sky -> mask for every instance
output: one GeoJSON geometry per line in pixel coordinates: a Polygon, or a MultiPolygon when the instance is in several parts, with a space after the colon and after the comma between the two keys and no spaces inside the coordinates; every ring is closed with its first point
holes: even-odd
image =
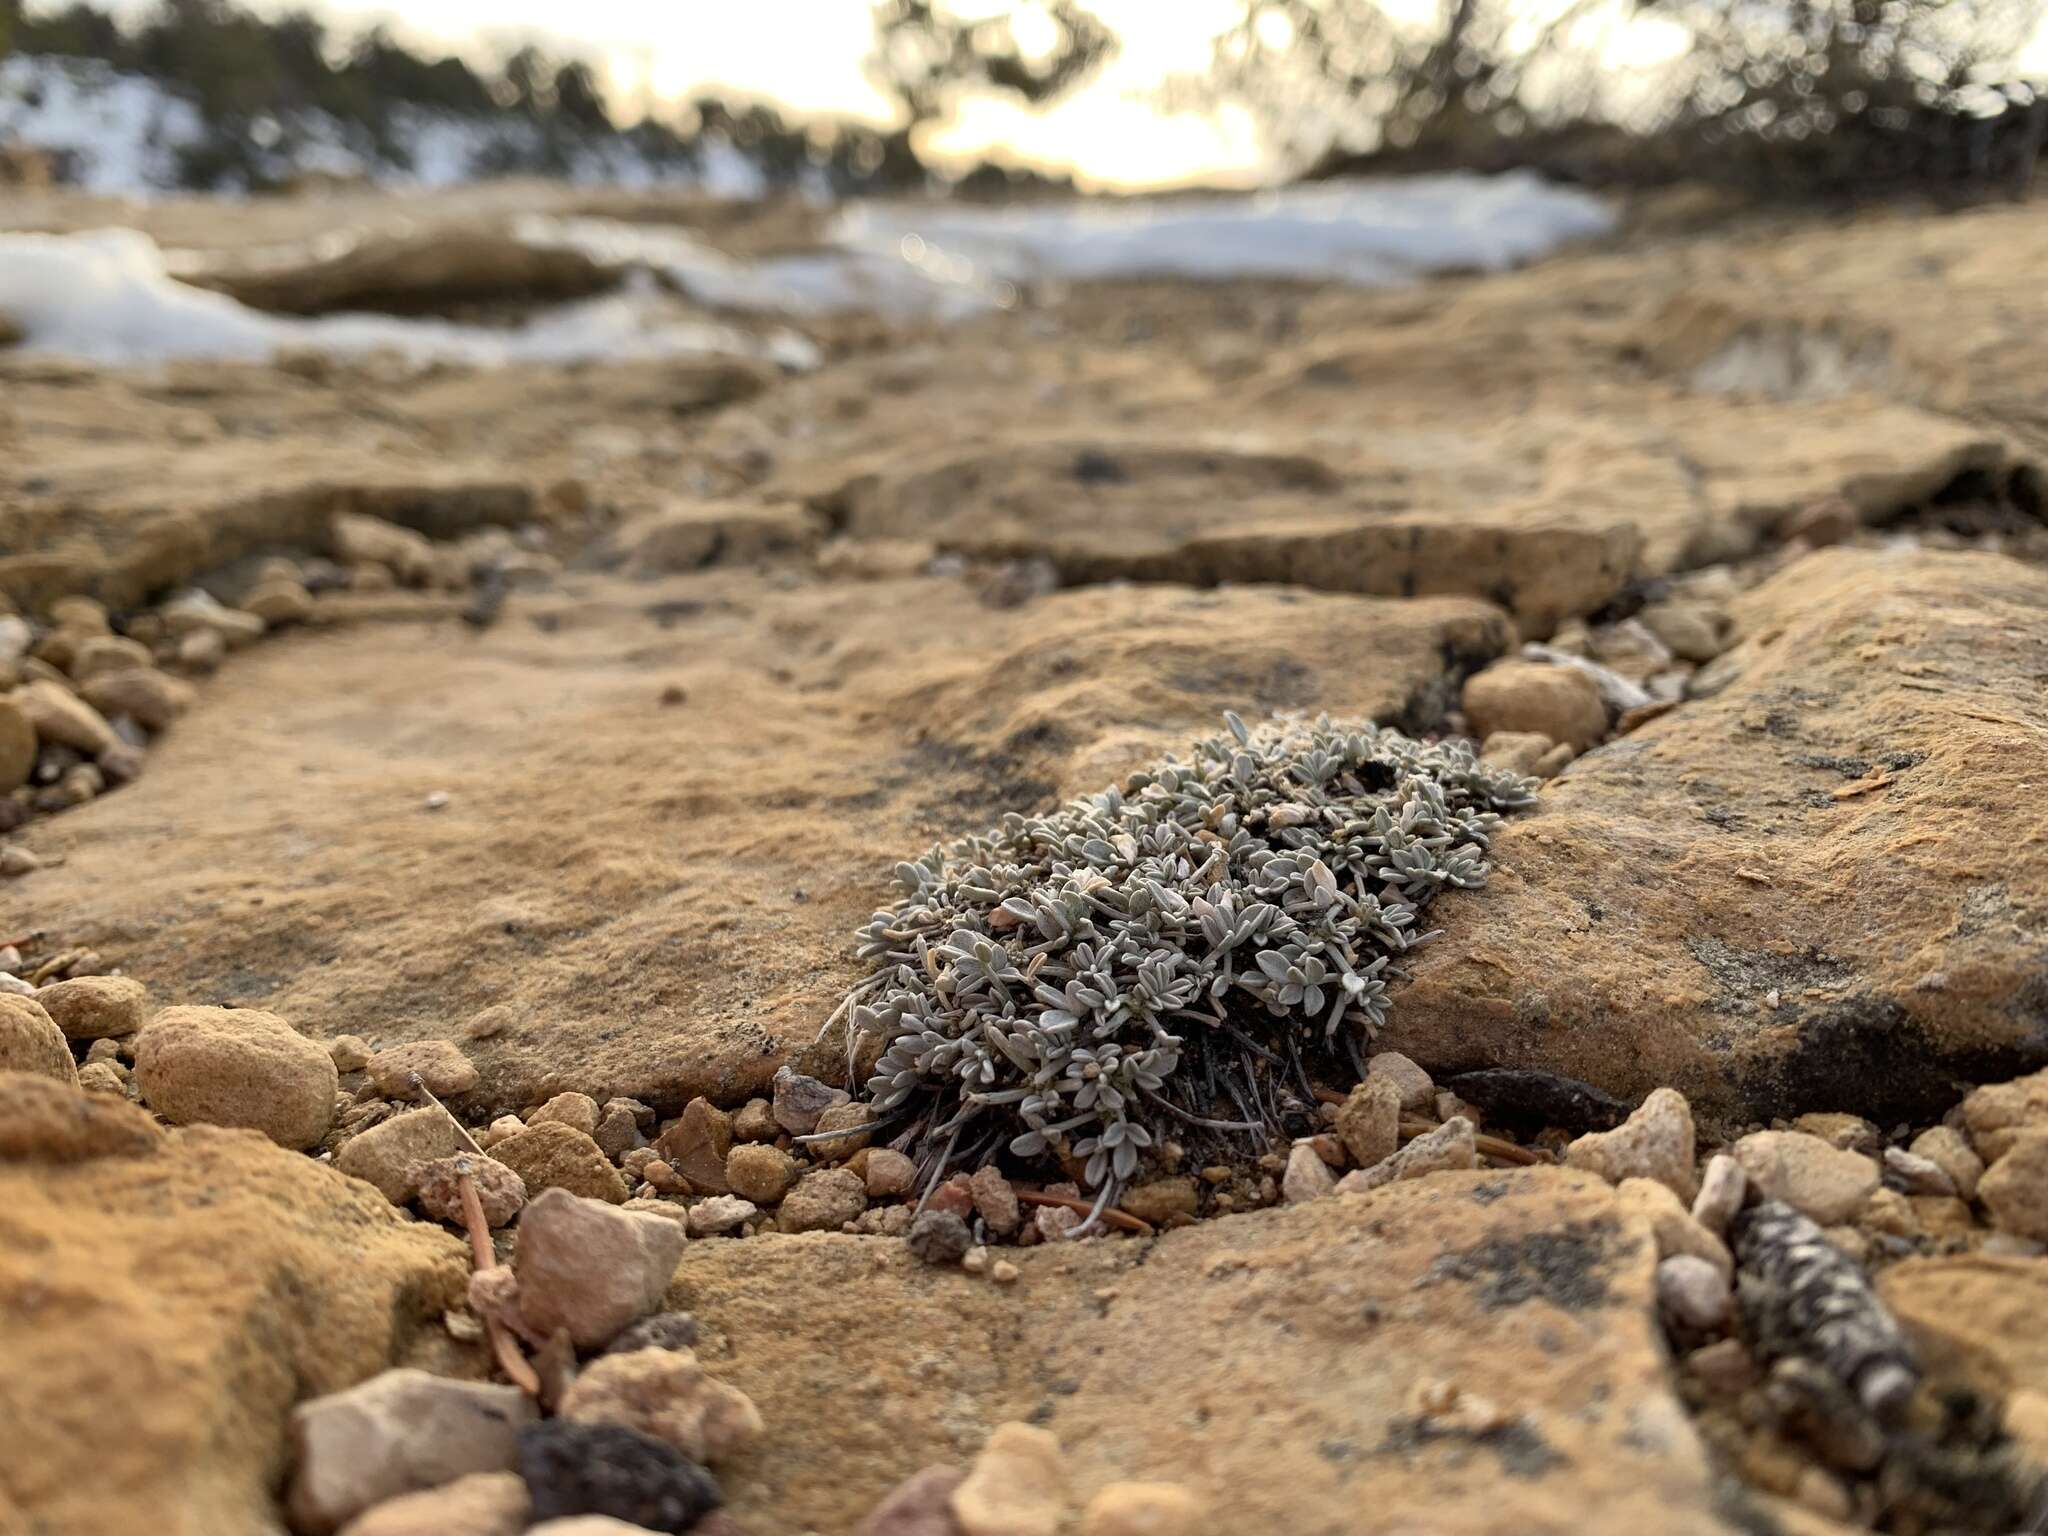
{"type": "MultiPolygon", "coordinates": [[[[537,35],[602,67],[615,103],[631,112],[649,94],[658,103],[674,103],[706,87],[773,101],[797,113],[853,116],[886,125],[892,106],[862,74],[873,37],[867,0],[575,0],[406,0],[401,9],[384,0],[320,0],[315,8],[342,24],[386,21],[396,34],[453,48],[488,39],[537,35]]],[[[1018,162],[1070,172],[1092,187],[1126,187],[1191,181],[1253,183],[1271,168],[1249,116],[1238,109],[1162,114],[1154,98],[1158,87],[1174,74],[1199,74],[1209,63],[1211,41],[1239,12],[1238,0],[1092,0],[1091,8],[1122,40],[1120,52],[1081,89],[1042,113],[993,97],[971,100],[955,120],[935,128],[927,146],[934,154],[970,160],[995,147],[1018,162]]],[[[288,9],[287,0],[260,0],[262,10],[288,9]]]]}

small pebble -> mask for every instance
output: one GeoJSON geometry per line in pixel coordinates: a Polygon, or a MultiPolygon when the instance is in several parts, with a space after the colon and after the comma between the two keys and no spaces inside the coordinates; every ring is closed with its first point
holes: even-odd
{"type": "Polygon", "coordinates": [[[999,1259],[990,1266],[989,1275],[995,1282],[1002,1284],[1012,1284],[1020,1277],[1020,1270],[1016,1264],[1006,1259],[999,1259]]]}
{"type": "Polygon", "coordinates": [[[1731,1297],[1729,1282],[1711,1262],[1691,1255],[1678,1255],[1660,1261],[1655,1272],[1659,1305],[1668,1317],[1689,1328],[1701,1331],[1716,1331],[1725,1325],[1730,1315],[1731,1297]]]}
{"type": "Polygon", "coordinates": [[[928,1209],[913,1220],[905,1241],[913,1255],[925,1264],[938,1266],[960,1263],[973,1245],[971,1233],[962,1217],[949,1212],[928,1209]]]}

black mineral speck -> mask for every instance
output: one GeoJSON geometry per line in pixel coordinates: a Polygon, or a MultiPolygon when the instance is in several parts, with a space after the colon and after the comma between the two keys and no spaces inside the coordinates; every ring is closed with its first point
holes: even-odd
{"type": "Polygon", "coordinates": [[[633,1324],[616,1336],[604,1349],[604,1354],[617,1354],[651,1348],[675,1350],[693,1347],[699,1333],[694,1317],[686,1312],[667,1311],[655,1314],[633,1324]]]}
{"type": "Polygon", "coordinates": [[[680,1536],[723,1502],[712,1475],[668,1444],[626,1426],[550,1420],[528,1426],[518,1436],[518,1465],[530,1497],[532,1523],[583,1515],[604,1515],[646,1530],[680,1536]]]}
{"type": "Polygon", "coordinates": [[[1465,1249],[1443,1254],[1433,1263],[1422,1284],[1461,1282],[1477,1286],[1479,1304],[1488,1311],[1500,1310],[1540,1298],[1570,1313],[1605,1306],[1610,1300],[1607,1272],[1617,1228],[1613,1220],[1599,1219],[1514,1238],[1493,1238],[1465,1249]]]}
{"type": "Polygon", "coordinates": [[[906,1236],[906,1244],[914,1256],[924,1263],[937,1266],[958,1264],[973,1243],[972,1236],[963,1218],[953,1212],[929,1210],[915,1217],[906,1236]]]}

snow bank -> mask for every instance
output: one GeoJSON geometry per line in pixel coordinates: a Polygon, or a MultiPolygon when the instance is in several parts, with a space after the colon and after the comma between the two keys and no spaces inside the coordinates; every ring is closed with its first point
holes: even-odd
{"type": "Polygon", "coordinates": [[[712,309],[803,317],[857,308],[938,322],[1018,300],[1020,291],[1079,280],[1148,276],[1218,279],[1253,276],[1388,285],[1440,270],[1500,269],[1611,228],[1612,216],[1599,200],[1518,174],[1494,178],[1459,175],[1313,186],[1251,196],[982,208],[947,205],[860,205],[841,212],[824,249],[752,262],[734,261],[676,228],[600,219],[527,218],[516,227],[520,237],[539,245],[568,245],[635,273],[624,292],[556,309],[516,330],[374,316],[279,318],[175,281],[162,253],[138,232],[113,230],[73,236],[0,235],[0,309],[25,331],[29,347],[108,362],[196,357],[261,358],[284,348],[358,352],[388,347],[413,358],[493,363],[748,352],[801,368],[815,361],[815,348],[790,332],[761,341],[724,327],[681,321],[663,301],[656,278],[712,309]]]}
{"type": "Polygon", "coordinates": [[[1248,196],[1035,204],[1004,208],[938,204],[861,203],[839,214],[825,250],[741,264],[674,229],[598,218],[528,218],[518,232],[538,245],[569,245],[600,261],[647,267],[711,307],[804,316],[857,308],[937,321],[1016,302],[1021,289],[1069,281],[1157,276],[1216,280],[1259,277],[1389,285],[1446,270],[1498,270],[1541,256],[1569,241],[1606,233],[1614,223],[1607,205],[1591,195],[1550,185],[1531,173],[1488,178],[1462,174],[1303,186],[1248,196]]]}
{"type": "Polygon", "coordinates": [[[1377,286],[1444,270],[1498,270],[1536,258],[1571,240],[1603,234],[1614,218],[1600,199],[1520,172],[1493,177],[1453,174],[1298,186],[1244,197],[1207,196],[1123,202],[1078,202],[997,208],[863,204],[844,212],[835,235],[848,247],[875,252],[897,251],[903,259],[962,283],[1021,283],[1140,277],[1328,279],[1377,286]]]}
{"type": "Polygon", "coordinates": [[[786,334],[763,342],[731,328],[664,317],[652,281],[643,276],[615,294],[558,308],[522,327],[506,329],[372,315],[344,315],[305,319],[267,315],[225,296],[175,281],[153,241],[137,231],[113,229],[73,235],[0,235],[0,309],[25,333],[24,348],[105,363],[157,362],[193,358],[261,361],[284,349],[348,354],[387,350],[420,362],[443,360],[485,365],[518,362],[561,363],[711,354],[766,356],[788,366],[811,366],[817,355],[806,339],[786,334]]]}

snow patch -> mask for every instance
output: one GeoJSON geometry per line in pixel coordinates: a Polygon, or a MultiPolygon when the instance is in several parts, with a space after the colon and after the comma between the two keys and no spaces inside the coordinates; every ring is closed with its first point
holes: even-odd
{"type": "Polygon", "coordinates": [[[0,234],[0,310],[24,332],[23,348],[108,364],[145,363],[197,358],[262,361],[281,351],[307,350],[343,354],[389,351],[421,363],[441,360],[489,366],[516,362],[565,363],[712,354],[762,356],[791,367],[814,366],[818,354],[805,338],[787,334],[759,341],[733,328],[664,316],[654,281],[643,273],[613,294],[556,308],[520,327],[503,329],[433,320],[367,315],[339,315],[307,319],[266,315],[227,296],[175,281],[155,243],[137,230],[109,229],[74,235],[0,234]]]}

